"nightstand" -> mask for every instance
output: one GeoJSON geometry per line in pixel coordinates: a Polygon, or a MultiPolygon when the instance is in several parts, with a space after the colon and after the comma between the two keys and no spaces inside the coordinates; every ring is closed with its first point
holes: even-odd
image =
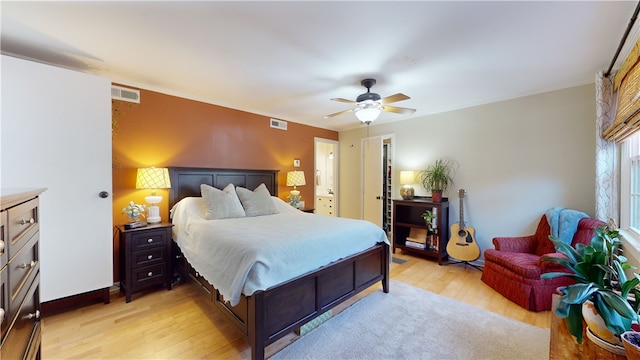
{"type": "Polygon", "coordinates": [[[132,293],[136,292],[146,287],[164,283],[168,291],[172,289],[171,242],[171,229],[173,225],[169,223],[159,223],[140,228],[125,230],[123,225],[117,227],[120,232],[120,290],[125,292],[126,302],[130,302],[132,293]]]}
{"type": "Polygon", "coordinates": [[[316,208],[301,208],[298,210],[308,213],[314,213],[315,209],[316,208]]]}

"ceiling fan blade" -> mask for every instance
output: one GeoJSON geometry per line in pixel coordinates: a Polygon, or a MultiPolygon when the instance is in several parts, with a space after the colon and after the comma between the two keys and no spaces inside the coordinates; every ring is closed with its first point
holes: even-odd
{"type": "Polygon", "coordinates": [[[324,116],[323,118],[329,118],[337,116],[348,113],[353,111],[353,109],[347,109],[349,110],[344,110],[339,112],[324,116]]]}
{"type": "Polygon", "coordinates": [[[401,114],[412,114],[417,110],[415,109],[407,108],[391,106],[383,106],[382,110],[387,112],[391,112],[401,114]]]}
{"type": "Polygon", "coordinates": [[[407,100],[411,98],[401,93],[398,93],[393,95],[380,99],[380,102],[382,105],[405,100],[407,100]]]}
{"type": "Polygon", "coordinates": [[[337,101],[352,104],[357,104],[357,102],[355,101],[342,98],[333,98],[330,100],[337,101]]]}

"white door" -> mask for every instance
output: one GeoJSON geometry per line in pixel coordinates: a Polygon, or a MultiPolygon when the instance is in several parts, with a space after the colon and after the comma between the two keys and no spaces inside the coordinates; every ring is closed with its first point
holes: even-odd
{"type": "Polygon", "coordinates": [[[40,217],[41,301],[45,302],[111,286],[113,282],[111,138],[111,83],[108,79],[2,55],[1,72],[2,77],[1,142],[1,161],[0,184],[3,188],[26,187],[47,187],[40,200],[40,217]],[[105,199],[98,195],[103,191],[109,195],[105,199]]]}
{"type": "Polygon", "coordinates": [[[363,140],[362,148],[363,164],[362,178],[363,200],[363,219],[371,222],[381,227],[383,226],[383,186],[382,182],[383,178],[383,158],[382,154],[383,144],[383,138],[380,136],[367,138],[363,140]]]}

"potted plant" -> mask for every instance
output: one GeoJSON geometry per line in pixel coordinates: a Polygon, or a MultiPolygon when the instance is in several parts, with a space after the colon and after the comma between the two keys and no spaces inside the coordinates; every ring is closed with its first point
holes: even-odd
{"type": "Polygon", "coordinates": [[[458,164],[455,160],[447,157],[443,157],[436,160],[433,164],[429,165],[426,169],[422,170],[418,173],[418,177],[425,190],[432,192],[432,198],[434,202],[440,202],[442,199],[442,193],[447,191],[448,187],[454,184],[453,178],[458,164]]]}
{"type": "Polygon", "coordinates": [[[427,228],[428,248],[431,250],[437,250],[437,239],[438,229],[436,226],[437,214],[430,210],[426,210],[422,215],[425,222],[427,228]]]}
{"type": "Polygon", "coordinates": [[[136,204],[132,201],[131,200],[127,206],[123,208],[122,213],[127,215],[129,219],[129,222],[132,223],[137,222],[139,216],[143,216],[144,217],[145,206],[140,204],[136,204]]]}
{"type": "Polygon", "coordinates": [[[602,323],[611,334],[604,334],[598,331],[599,326],[595,324],[589,329],[590,323],[587,318],[587,330],[602,340],[613,337],[618,341],[608,341],[616,345],[621,345],[619,335],[631,329],[632,323],[637,322],[639,303],[633,299],[640,299],[640,291],[634,287],[640,283],[640,279],[637,274],[629,280],[625,273],[625,269],[631,269],[625,256],[621,256],[619,232],[608,225],[603,225],[595,230],[595,234],[589,245],[577,244],[575,248],[553,237],[549,237],[561,255],[543,257],[542,260],[558,264],[569,270],[569,272],[551,272],[540,275],[544,280],[559,277],[569,277],[577,282],[560,289],[561,294],[556,310],[558,316],[566,319],[568,330],[576,339],[579,344],[583,342],[583,321],[589,313],[597,312],[602,323]]]}

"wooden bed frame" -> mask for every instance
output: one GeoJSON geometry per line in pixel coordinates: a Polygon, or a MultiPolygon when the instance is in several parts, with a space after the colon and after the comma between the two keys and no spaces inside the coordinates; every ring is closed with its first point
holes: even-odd
{"type": "MultiPolygon", "coordinates": [[[[243,295],[238,305],[233,307],[223,301],[219,292],[192,268],[174,242],[176,265],[178,270],[199,283],[219,310],[237,327],[251,347],[251,359],[264,359],[266,346],[270,344],[381,280],[384,293],[389,293],[389,270],[390,254],[389,245],[382,243],[371,248],[280,284],[264,291],[259,291],[250,296],[243,295]]],[[[277,170],[249,170],[186,168],[170,168],[171,187],[169,201],[171,206],[186,196],[200,196],[200,184],[204,183],[221,189],[230,183],[253,190],[261,183],[265,184],[272,194],[277,195],[277,170]]]]}

